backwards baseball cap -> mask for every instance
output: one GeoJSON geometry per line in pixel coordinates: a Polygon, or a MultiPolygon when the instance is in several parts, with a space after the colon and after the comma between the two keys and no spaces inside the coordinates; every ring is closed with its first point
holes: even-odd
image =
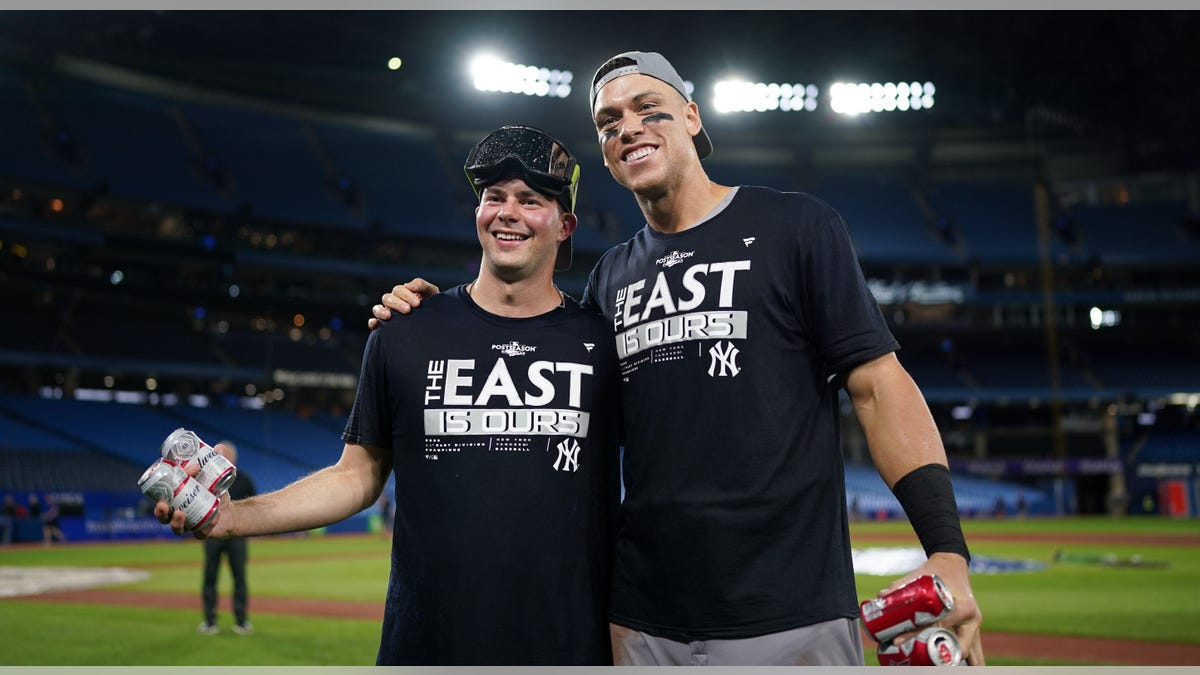
{"type": "MultiPolygon", "coordinates": [[[[683,80],[667,59],[657,52],[628,51],[611,57],[597,70],[592,80],[589,100],[590,110],[594,110],[595,99],[602,88],[614,79],[631,74],[641,74],[658,79],[672,86],[689,102],[693,100],[688,93],[683,80]]],[[[702,126],[700,130],[693,138],[699,159],[704,159],[712,153],[712,142],[702,126]]]]}
{"type": "MultiPolygon", "coordinates": [[[[521,178],[534,190],[558,201],[565,212],[574,213],[580,170],[578,162],[561,141],[538,128],[524,125],[507,125],[492,132],[477,144],[468,154],[463,168],[478,200],[485,188],[505,178],[515,176],[521,178]]],[[[572,236],[560,243],[554,270],[563,271],[569,270],[572,260],[572,236]]]]}

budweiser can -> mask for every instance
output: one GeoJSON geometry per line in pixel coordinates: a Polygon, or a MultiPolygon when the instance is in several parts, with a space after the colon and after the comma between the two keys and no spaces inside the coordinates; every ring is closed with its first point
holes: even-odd
{"type": "Polygon", "coordinates": [[[139,487],[146,496],[155,502],[167,501],[173,509],[184,511],[185,517],[185,530],[192,531],[204,527],[217,512],[218,506],[218,498],[205,489],[197,482],[188,477],[183,469],[168,461],[159,460],[149,467],[138,481],[139,487]]]}
{"type": "Polygon", "coordinates": [[[881,643],[877,653],[880,666],[956,666],[961,664],[963,659],[962,650],[954,633],[947,629],[939,627],[929,627],[920,632],[917,636],[900,645],[881,643]]]}
{"type": "Polygon", "coordinates": [[[205,443],[192,431],[180,428],[170,434],[163,443],[160,449],[162,457],[187,471],[195,464],[199,470],[194,479],[211,493],[220,495],[227,491],[236,478],[236,467],[227,459],[213,448],[205,443]]]}
{"type": "Polygon", "coordinates": [[[953,609],[953,599],[943,582],[935,575],[923,575],[900,587],[890,594],[865,601],[859,606],[865,630],[878,642],[883,643],[904,632],[932,624],[945,616],[953,609]]]}

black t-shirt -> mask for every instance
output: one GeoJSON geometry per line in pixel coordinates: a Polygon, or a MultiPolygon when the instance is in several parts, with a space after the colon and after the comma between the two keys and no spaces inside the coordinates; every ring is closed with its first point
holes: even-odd
{"type": "Polygon", "coordinates": [[[228,490],[231,500],[239,500],[251,497],[256,494],[256,489],[253,481],[249,474],[239,469],[238,469],[233,483],[228,490]]]}
{"type": "Polygon", "coordinates": [[[533,318],[515,319],[496,316],[479,309],[461,286],[427,299],[419,312],[376,329],[368,337],[356,401],[343,437],[349,442],[379,446],[391,450],[396,482],[392,561],[378,665],[603,665],[612,663],[607,620],[612,548],[611,515],[617,504],[616,466],[620,403],[611,335],[604,320],[569,298],[565,306],[533,318]]]}
{"type": "Polygon", "coordinates": [[[623,519],[617,537],[612,618],[616,623],[680,641],[750,637],[857,614],[839,431],[838,376],[860,363],[898,348],[864,279],[842,219],[831,207],[808,195],[742,186],[700,224],[670,236],[647,228],[601,257],[589,280],[583,304],[609,318],[620,360],[625,420],[623,519]]]}

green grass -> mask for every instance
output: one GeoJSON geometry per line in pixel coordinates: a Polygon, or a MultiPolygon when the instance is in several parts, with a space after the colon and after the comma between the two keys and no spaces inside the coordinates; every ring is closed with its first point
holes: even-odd
{"type": "MultiPolygon", "coordinates": [[[[222,634],[198,637],[201,545],[189,539],[142,543],[0,549],[0,565],[123,566],[151,571],[151,579],[118,588],[151,592],[196,594],[194,610],[0,600],[0,624],[3,635],[0,666],[147,665],[291,665],[348,666],[373,664],[379,636],[379,622],[268,614],[254,611],[255,597],[323,598],[382,603],[387,581],[389,540],[382,537],[276,537],[251,540],[250,584],[253,636],[232,635],[228,614],[221,615],[222,634]]],[[[1200,546],[1074,544],[1055,535],[1081,534],[1200,536],[1200,523],[1193,521],[1090,518],[1065,520],[969,521],[963,524],[974,554],[1036,560],[1052,564],[1044,572],[973,576],[973,587],[985,615],[984,636],[989,630],[1200,643],[1200,546]],[[1050,563],[1056,547],[1077,554],[1136,555],[1169,563],[1166,569],[1111,568],[1075,563],[1050,563]],[[1016,534],[1047,536],[1047,540],[1019,543],[987,540],[988,535],[1016,534]]],[[[907,523],[855,523],[851,532],[856,546],[916,545],[907,523]]],[[[858,575],[859,594],[864,599],[892,581],[892,577],[858,575]]],[[[1061,665],[1081,662],[1025,660],[988,654],[989,665],[1061,665]]],[[[231,588],[227,569],[223,567],[219,587],[224,599],[231,588]]],[[[873,650],[868,648],[867,663],[874,663],[873,650]]]]}
{"type": "MultiPolygon", "coordinates": [[[[51,566],[119,566],[151,571],[150,580],[110,588],[136,591],[195,594],[194,609],[174,609],[0,600],[0,625],[4,626],[4,649],[0,651],[0,666],[21,665],[174,665],[178,666],[303,665],[373,666],[381,629],[378,621],[267,614],[254,611],[255,598],[271,597],[333,599],[383,603],[388,578],[390,539],[382,537],[258,537],[250,541],[249,579],[251,620],[256,631],[247,637],[232,633],[230,615],[221,609],[218,618],[222,633],[202,637],[195,632],[201,619],[200,591],[203,554],[201,543],[190,538],[141,543],[0,549],[0,565],[51,566]]],[[[217,588],[224,606],[233,586],[227,566],[222,566],[217,588]]]]}
{"type": "MultiPolygon", "coordinates": [[[[968,537],[974,534],[1052,534],[1143,535],[1194,536],[1200,535],[1200,520],[1144,517],[1113,518],[1102,516],[1085,516],[1066,519],[1053,518],[1005,519],[989,519],[967,520],[963,522],[963,528],[968,537]]],[[[912,531],[904,521],[863,521],[852,524],[852,534],[894,534],[910,536],[912,531]]]]}
{"type": "Polygon", "coordinates": [[[232,633],[227,618],[220,634],[202,637],[194,631],[201,618],[197,611],[10,601],[0,603],[0,612],[7,616],[1,665],[137,665],[204,666],[277,665],[281,666],[330,665],[373,666],[379,639],[378,621],[331,619],[260,614],[251,616],[256,632],[243,636],[232,633]]]}
{"type": "MultiPolygon", "coordinates": [[[[286,537],[256,538],[249,543],[248,583],[256,596],[268,596],[367,601],[381,600],[386,590],[389,567],[390,539],[382,537],[286,537]]],[[[150,543],[96,545],[90,544],[65,548],[37,548],[19,549],[0,553],[0,565],[69,566],[117,566],[152,571],[152,579],[119,587],[126,590],[168,592],[199,592],[203,556],[202,543],[190,538],[150,543]],[[63,553],[70,550],[69,561],[63,553]]],[[[223,565],[218,587],[226,594],[231,584],[227,566],[223,565]]]]}
{"type": "MultiPolygon", "coordinates": [[[[1117,535],[1200,536],[1200,522],[1157,519],[1133,519],[1086,518],[1065,520],[993,521],[969,521],[963,524],[973,554],[1036,561],[1050,565],[1040,572],[972,576],[972,587],[985,617],[984,630],[1193,643],[1200,642],[1200,547],[1173,545],[1120,545],[1100,543],[1073,543],[1065,538],[1071,534],[1117,535]],[[1147,561],[1167,562],[1167,568],[1105,567],[1093,564],[1053,562],[1054,552],[1059,549],[1074,554],[1113,554],[1126,559],[1136,555],[1147,561]],[[1014,543],[988,540],[982,535],[1018,535],[1024,534],[1048,537],[1045,541],[1014,543]]],[[[889,545],[875,538],[894,534],[896,545],[912,545],[913,539],[908,523],[862,523],[852,528],[852,536],[870,534],[870,540],[855,545],[889,545]]],[[[890,577],[857,575],[857,583],[862,600],[892,581],[890,577]]]]}

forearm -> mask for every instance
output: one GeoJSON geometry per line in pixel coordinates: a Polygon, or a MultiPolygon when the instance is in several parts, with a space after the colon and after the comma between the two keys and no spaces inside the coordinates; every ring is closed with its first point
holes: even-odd
{"type": "Polygon", "coordinates": [[[858,367],[849,376],[847,385],[866,434],[872,458],[879,473],[902,506],[927,554],[952,553],[962,557],[964,564],[970,557],[962,532],[945,452],[935,422],[916,385],[892,354],[858,367]]]}
{"type": "Polygon", "coordinates": [[[872,461],[889,488],[893,487],[898,480],[915,469],[928,464],[948,465],[946,455],[939,432],[919,388],[891,353],[890,354],[857,367],[847,378],[847,390],[850,395],[859,421],[864,431],[872,461]]]}
{"type": "Polygon", "coordinates": [[[309,530],[338,522],[375,504],[386,482],[391,463],[383,449],[347,444],[339,462],[307,476],[279,490],[232,503],[228,514],[222,514],[222,519],[229,518],[230,536],[252,536],[309,530]]]}

